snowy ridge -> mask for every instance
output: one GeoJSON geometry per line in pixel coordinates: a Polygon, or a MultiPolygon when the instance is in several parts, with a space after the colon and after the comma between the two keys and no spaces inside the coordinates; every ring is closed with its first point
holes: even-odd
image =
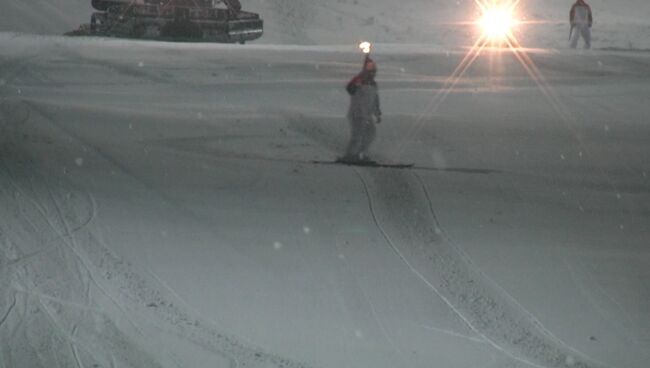
{"type": "MultiPolygon", "coordinates": [[[[259,13],[265,21],[265,34],[259,42],[267,44],[355,44],[358,40],[366,39],[382,43],[421,43],[453,47],[472,44],[477,33],[476,26],[458,24],[477,19],[479,15],[474,0],[409,0],[403,3],[387,0],[330,0],[326,1],[308,0],[242,0],[244,9],[259,13]]],[[[93,10],[89,0],[24,1],[10,0],[3,3],[3,11],[0,15],[0,31],[59,35],[76,28],[83,23],[88,23],[93,10]]],[[[594,11],[595,23],[593,31],[595,48],[609,48],[643,50],[650,50],[650,30],[646,16],[650,11],[650,4],[644,0],[623,0],[619,1],[591,0],[590,3],[594,11]]],[[[538,23],[517,29],[517,35],[526,47],[558,48],[563,49],[568,47],[568,14],[571,2],[564,0],[524,0],[518,7],[521,20],[538,23]]]]}

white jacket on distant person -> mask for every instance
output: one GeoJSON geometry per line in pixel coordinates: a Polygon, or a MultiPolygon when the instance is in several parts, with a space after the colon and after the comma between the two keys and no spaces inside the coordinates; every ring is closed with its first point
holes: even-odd
{"type": "Polygon", "coordinates": [[[570,39],[570,47],[575,49],[581,36],[584,40],[586,49],[591,48],[591,29],[593,21],[593,15],[590,6],[583,0],[577,0],[572,7],[570,13],[571,32],[570,39]]]}

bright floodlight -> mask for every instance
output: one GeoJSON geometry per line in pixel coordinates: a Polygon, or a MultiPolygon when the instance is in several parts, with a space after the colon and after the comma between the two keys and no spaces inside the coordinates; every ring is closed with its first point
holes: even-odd
{"type": "Polygon", "coordinates": [[[371,45],[369,42],[363,42],[359,44],[359,48],[361,49],[364,54],[368,54],[370,53],[371,45]]]}
{"type": "Polygon", "coordinates": [[[480,22],[485,36],[494,41],[501,41],[506,39],[514,24],[512,12],[510,9],[495,6],[488,9],[484,12],[480,22]]]}

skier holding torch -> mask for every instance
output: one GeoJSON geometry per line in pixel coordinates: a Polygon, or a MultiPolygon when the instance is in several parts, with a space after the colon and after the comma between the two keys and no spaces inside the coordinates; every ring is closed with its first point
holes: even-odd
{"type": "Polygon", "coordinates": [[[375,63],[370,57],[371,44],[368,42],[362,42],[359,47],[365,55],[362,71],[350,80],[346,87],[346,89],[350,96],[350,104],[347,116],[349,121],[351,133],[349,142],[345,156],[337,161],[348,163],[373,163],[368,157],[368,150],[376,135],[376,124],[381,123],[381,113],[378,92],[378,88],[375,79],[377,68],[375,63]]]}

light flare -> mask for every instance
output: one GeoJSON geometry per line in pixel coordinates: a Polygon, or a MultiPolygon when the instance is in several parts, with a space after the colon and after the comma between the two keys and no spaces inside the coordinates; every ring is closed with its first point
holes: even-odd
{"type": "MultiPolygon", "coordinates": [[[[513,25],[538,23],[543,24],[549,22],[523,21],[516,21],[512,15],[521,0],[504,0],[499,6],[499,0],[474,0],[484,16],[482,21],[461,23],[465,25],[481,23],[485,24],[483,33],[470,48],[459,64],[427,106],[424,112],[416,120],[415,124],[406,132],[405,137],[395,148],[397,155],[401,156],[405,147],[405,142],[409,141],[417,134],[426,117],[436,112],[446,98],[454,89],[474,62],[478,59],[490,44],[494,45],[498,43],[505,46],[511,51],[534,82],[560,119],[575,138],[578,145],[581,149],[581,153],[589,151],[579,132],[575,127],[576,119],[568,108],[546,80],[537,66],[517,39],[512,30],[513,25]],[[490,9],[494,9],[500,6],[501,12],[490,13],[490,9]]],[[[618,192],[617,186],[607,172],[601,169],[601,173],[606,179],[613,191],[618,192]]]]}
{"type": "Polygon", "coordinates": [[[506,7],[493,6],[484,12],[479,22],[482,28],[484,35],[493,41],[504,41],[512,31],[515,22],[512,10],[506,7]]]}
{"type": "MultiPolygon", "coordinates": [[[[507,47],[514,55],[541,91],[544,96],[564,122],[570,127],[572,118],[566,108],[554,92],[532,60],[521,46],[512,29],[519,24],[525,24],[530,22],[519,21],[515,19],[515,11],[521,0],[474,0],[482,15],[477,21],[464,23],[468,25],[472,24],[480,26],[483,31],[453,72],[445,82],[442,87],[435,95],[427,106],[425,112],[419,116],[414,125],[406,133],[406,138],[411,138],[417,134],[425,117],[435,113],[440,107],[446,98],[455,88],[472,65],[490,45],[507,47]]],[[[400,155],[404,149],[403,142],[396,149],[400,155]]]]}

